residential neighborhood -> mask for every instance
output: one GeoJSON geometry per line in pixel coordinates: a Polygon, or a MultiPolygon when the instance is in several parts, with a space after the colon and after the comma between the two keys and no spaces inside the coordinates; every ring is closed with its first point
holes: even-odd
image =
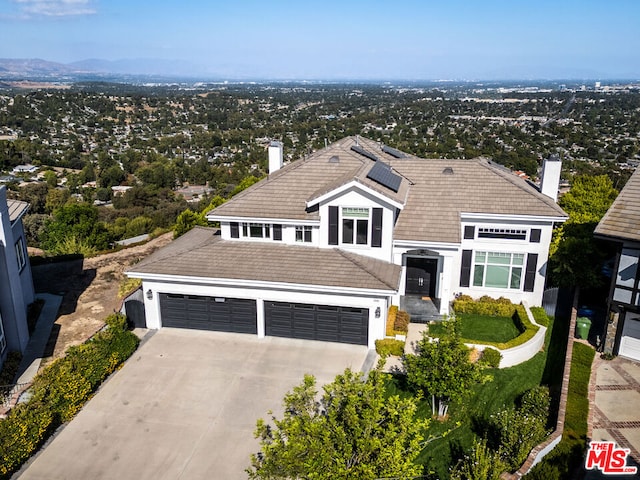
{"type": "MultiPolygon", "coordinates": [[[[401,478],[470,478],[462,473],[482,451],[493,471],[487,478],[573,478],[588,474],[585,462],[590,441],[609,442],[628,450],[628,466],[640,461],[634,405],[639,405],[640,330],[637,326],[637,173],[633,173],[639,139],[626,129],[603,141],[598,160],[583,158],[577,136],[569,148],[564,134],[583,125],[552,109],[571,107],[581,90],[474,89],[461,98],[430,98],[424,103],[441,109],[474,105],[475,113],[446,116],[455,126],[406,130],[398,120],[419,96],[441,95],[441,90],[334,87],[357,101],[348,114],[326,114],[326,103],[310,101],[321,93],[316,87],[302,87],[289,99],[283,87],[262,86],[236,90],[221,103],[240,107],[232,127],[209,124],[198,139],[182,130],[192,119],[174,123],[184,92],[138,98],[112,120],[114,129],[148,128],[152,119],[134,119],[134,112],[173,111],[161,129],[113,143],[113,136],[94,142],[106,129],[69,125],[51,138],[72,132],[78,141],[47,143],[39,130],[15,130],[2,142],[0,341],[3,377],[0,442],[7,441],[0,478],[99,478],[107,472],[121,478],[229,478],[268,478],[270,469],[283,464],[298,440],[288,428],[302,418],[319,431],[331,430],[333,400],[344,393],[365,422],[369,408],[389,420],[400,410],[412,428],[367,430],[371,438],[398,433],[350,471],[369,463],[380,475],[401,474],[401,478]],[[309,96],[293,110],[323,120],[311,128],[294,122],[285,133],[243,123],[244,107],[263,104],[265,91],[283,104],[309,96]],[[382,126],[365,105],[391,93],[407,102],[382,126]],[[502,154],[485,155],[482,144],[470,149],[476,135],[500,143],[502,154]],[[496,95],[573,96],[533,102],[492,98],[496,95]],[[394,448],[403,448],[402,462],[376,462],[394,448]],[[545,118],[521,112],[542,104],[550,109],[545,118]],[[295,405],[311,397],[318,400],[303,416],[295,405]],[[41,425],[21,440],[18,433],[24,425],[41,425]],[[66,452],[86,452],[73,462],[64,461],[66,452]],[[619,397],[630,404],[624,415],[617,406],[619,397]],[[449,134],[459,141],[445,152],[449,134]],[[460,133],[472,125],[479,129],[471,136],[460,133]],[[500,114],[486,116],[485,108],[499,108],[500,114]],[[278,434],[291,439],[278,445],[278,434]]],[[[78,93],[96,126],[121,98],[78,93]]],[[[584,91],[584,109],[601,106],[586,99],[619,96],[634,106],[636,91],[612,88],[584,91]]],[[[29,101],[43,110],[68,94],[37,91],[29,101]]],[[[204,108],[203,98],[221,99],[225,92],[196,93],[189,113],[204,108]]],[[[340,443],[326,435],[312,456],[319,460],[340,443]]],[[[18,94],[6,103],[5,114],[18,102],[28,102],[18,94]]],[[[389,116],[388,104],[375,115],[389,116]]],[[[286,109],[268,107],[270,116],[286,109]]],[[[19,117],[6,114],[8,125],[19,117]]]]}

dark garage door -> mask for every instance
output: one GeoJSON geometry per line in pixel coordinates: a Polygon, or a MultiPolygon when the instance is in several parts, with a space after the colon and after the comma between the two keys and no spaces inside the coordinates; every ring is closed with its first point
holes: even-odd
{"type": "Polygon", "coordinates": [[[174,327],[242,333],[257,333],[257,325],[256,304],[255,300],[187,295],[160,294],[160,304],[162,325],[166,327],[174,327]]]}
{"type": "Polygon", "coordinates": [[[368,309],[332,306],[265,301],[265,323],[266,335],[273,336],[314,340],[366,345],[368,341],[368,309]]]}

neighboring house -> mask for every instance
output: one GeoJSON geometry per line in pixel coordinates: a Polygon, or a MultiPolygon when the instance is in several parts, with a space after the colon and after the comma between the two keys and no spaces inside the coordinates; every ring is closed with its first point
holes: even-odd
{"type": "Polygon", "coordinates": [[[555,201],[560,173],[560,161],[552,161],[545,168],[544,194],[510,172],[486,160],[430,160],[418,158],[369,140],[349,137],[284,167],[282,146],[274,141],[269,148],[269,176],[207,214],[208,221],[220,223],[220,230],[198,227],[131,268],[127,275],[143,280],[147,326],[154,328],[176,326],[361,344],[373,347],[375,340],[384,337],[388,307],[410,297],[434,305],[437,313],[446,315],[456,294],[502,296],[536,305],[541,303],[553,224],[567,219],[555,201]]]}
{"type": "Polygon", "coordinates": [[[19,165],[13,168],[12,173],[11,171],[12,174],[27,173],[33,173],[37,171],[39,167],[29,164],[22,164],[24,165],[19,165]]]}
{"type": "Polygon", "coordinates": [[[640,361],[640,270],[637,266],[640,262],[640,170],[636,170],[596,228],[595,233],[597,237],[618,243],[618,250],[608,302],[609,308],[608,321],[603,332],[605,352],[616,354],[640,361]]]}
{"type": "Polygon", "coordinates": [[[34,301],[34,290],[30,265],[27,254],[26,241],[22,221],[23,215],[27,212],[29,205],[24,202],[7,200],[5,187],[0,185],[0,366],[4,360],[8,351],[13,350],[23,352],[26,347],[29,337],[27,321],[27,306],[34,301]]]}

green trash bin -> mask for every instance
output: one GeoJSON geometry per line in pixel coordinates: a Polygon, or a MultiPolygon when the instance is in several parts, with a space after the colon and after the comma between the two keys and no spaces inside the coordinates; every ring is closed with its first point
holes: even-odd
{"type": "Polygon", "coordinates": [[[583,339],[588,339],[589,332],[591,327],[591,320],[586,317],[578,317],[576,323],[576,337],[583,339]]]}

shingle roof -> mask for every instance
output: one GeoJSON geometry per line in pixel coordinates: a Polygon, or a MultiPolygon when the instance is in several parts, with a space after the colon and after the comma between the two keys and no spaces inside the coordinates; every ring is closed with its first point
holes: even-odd
{"type": "MultiPolygon", "coordinates": [[[[356,181],[400,203],[404,203],[409,186],[408,181],[404,179],[398,192],[387,189],[365,176],[375,162],[349,149],[357,143],[355,137],[347,137],[303,159],[290,163],[268,177],[235,196],[229,201],[210,212],[217,217],[249,217],[299,220],[319,220],[318,211],[307,211],[307,202],[350,182],[356,181]],[[332,157],[339,157],[337,161],[332,157]]],[[[378,143],[364,140],[366,150],[371,151],[376,150],[375,155],[382,160],[387,161],[393,157],[382,152],[378,143]]]]}
{"type": "Polygon", "coordinates": [[[597,226],[594,232],[598,235],[606,236],[626,240],[640,241],[640,170],[636,170],[597,226]]]}
{"type": "Polygon", "coordinates": [[[8,199],[7,203],[9,214],[10,221],[13,223],[25,214],[29,208],[29,204],[26,202],[8,199]]]}
{"type": "Polygon", "coordinates": [[[456,243],[460,241],[460,213],[477,213],[563,217],[567,216],[555,202],[532,187],[520,178],[485,160],[430,160],[408,155],[404,158],[397,158],[384,151],[379,143],[363,138],[347,137],[301,160],[291,163],[211,212],[216,217],[285,218],[295,220],[318,220],[318,211],[306,211],[306,203],[352,181],[356,181],[404,205],[395,226],[394,238],[399,240],[447,242],[456,243]],[[368,178],[367,173],[376,162],[351,150],[356,143],[365,150],[391,166],[403,179],[397,193],[368,178]],[[339,158],[338,162],[329,160],[335,156],[339,158]],[[451,174],[443,173],[449,167],[451,174]]]}
{"type": "Polygon", "coordinates": [[[153,274],[222,279],[247,280],[308,285],[317,285],[395,291],[399,284],[401,267],[387,262],[346,252],[339,249],[329,249],[269,243],[222,240],[214,228],[197,227],[131,268],[128,274],[153,274]]]}
{"type": "Polygon", "coordinates": [[[561,208],[550,198],[542,194],[518,177],[482,159],[466,160],[452,160],[398,159],[390,162],[394,168],[409,177],[412,183],[406,205],[398,218],[393,237],[398,240],[429,241],[459,243],[461,234],[460,219],[462,213],[547,216],[552,217],[567,217],[561,208]]]}

